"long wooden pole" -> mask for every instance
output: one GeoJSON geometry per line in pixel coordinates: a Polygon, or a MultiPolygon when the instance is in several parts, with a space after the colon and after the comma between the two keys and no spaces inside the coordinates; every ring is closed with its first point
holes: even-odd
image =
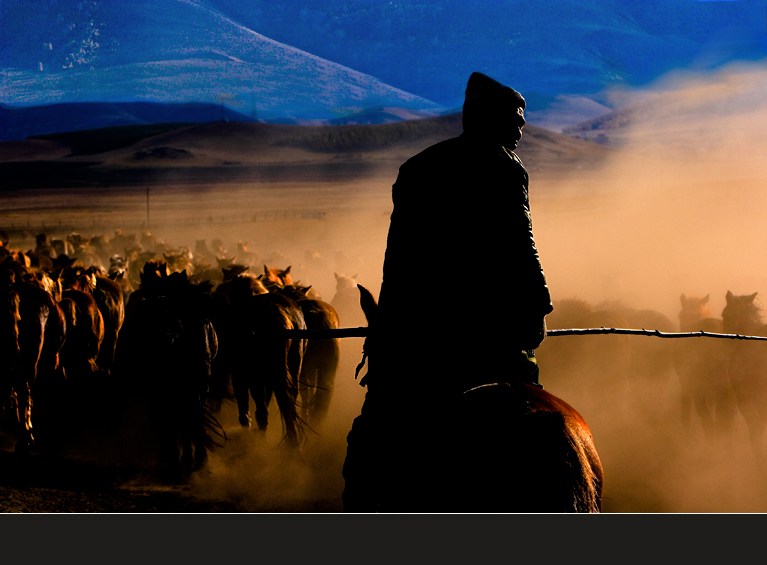
{"type": "MultiPolygon", "coordinates": [[[[547,337],[574,335],[617,334],[624,335],[638,335],[663,338],[696,338],[701,337],[710,338],[767,341],[767,336],[756,336],[737,334],[725,334],[700,331],[696,332],[662,332],[658,330],[611,328],[596,328],[552,329],[547,331],[547,337]]],[[[368,333],[368,327],[330,329],[307,329],[283,330],[286,337],[314,339],[347,338],[352,337],[366,337],[368,333]]]]}

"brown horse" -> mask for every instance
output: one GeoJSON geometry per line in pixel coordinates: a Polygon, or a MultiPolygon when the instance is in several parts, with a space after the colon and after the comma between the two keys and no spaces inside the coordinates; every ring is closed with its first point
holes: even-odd
{"type": "Polygon", "coordinates": [[[125,317],[125,302],[123,288],[119,282],[111,279],[102,271],[92,270],[96,278],[96,284],[92,292],[104,322],[104,336],[97,359],[97,364],[103,375],[109,376],[113,365],[118,336],[125,317]]]}
{"type": "MultiPolygon", "coordinates": [[[[736,341],[729,344],[729,376],[737,401],[737,405],[746,422],[754,455],[759,462],[763,462],[763,442],[765,427],[767,423],[767,345],[758,341],[736,341]]],[[[726,305],[722,313],[723,332],[733,334],[767,336],[767,326],[762,321],[760,309],[755,303],[756,294],[735,296],[729,290],[726,295],[726,305]]]]}
{"type": "Polygon", "coordinates": [[[279,293],[258,293],[263,286],[254,286],[252,279],[244,274],[234,278],[231,293],[231,330],[232,382],[238,406],[240,425],[250,428],[249,397],[255,401],[255,418],[259,431],[265,431],[268,424],[268,406],[272,397],[276,399],[282,417],[284,432],[284,441],[294,447],[299,447],[304,440],[304,423],[298,413],[297,403],[298,393],[298,381],[306,348],[306,339],[287,338],[280,334],[283,330],[306,329],[306,323],[300,306],[292,299],[279,293]]]}
{"type": "Polygon", "coordinates": [[[67,323],[67,339],[61,352],[62,364],[68,380],[88,388],[93,382],[93,378],[99,371],[97,361],[105,333],[104,317],[94,296],[96,288],[96,274],[91,269],[73,268],[63,273],[62,307],[67,323]]]}
{"type": "MultiPolygon", "coordinates": [[[[321,426],[327,418],[331,400],[333,396],[335,380],[340,360],[340,338],[309,338],[307,343],[299,378],[301,417],[315,429],[321,426]]],[[[291,285],[279,291],[294,299],[302,309],[307,329],[316,330],[336,329],[340,327],[339,315],[331,304],[318,299],[309,298],[310,287],[291,285]]]]}
{"type": "Polygon", "coordinates": [[[11,269],[7,261],[3,263],[4,307],[9,309],[4,315],[3,339],[11,339],[2,346],[11,353],[0,392],[3,404],[9,394],[13,397],[19,429],[15,451],[26,452],[35,444],[32,429],[32,393],[45,384],[45,379],[55,380],[59,362],[59,354],[66,337],[65,320],[59,304],[61,297],[61,287],[58,281],[53,279],[43,272],[27,273],[19,270],[21,281],[16,278],[17,270],[11,269]],[[38,381],[38,377],[44,377],[42,383],[38,381]],[[10,325],[15,320],[16,326],[10,325]],[[16,344],[12,340],[15,335],[16,344]]]}
{"type": "MultiPolygon", "coordinates": [[[[673,347],[673,365],[679,379],[680,393],[681,420],[684,431],[689,435],[691,431],[691,413],[693,406],[699,417],[704,433],[708,439],[727,438],[732,431],[737,413],[735,394],[729,378],[729,359],[731,344],[721,340],[691,338],[676,340],[673,347]]],[[[680,295],[681,309],[679,314],[680,328],[681,332],[698,332],[723,333],[723,321],[711,316],[708,308],[709,294],[702,298],[690,297],[680,295]]]]}
{"type": "MultiPolygon", "coordinates": [[[[402,507],[431,512],[601,512],[603,469],[589,428],[579,413],[563,400],[531,384],[513,382],[489,382],[456,395],[436,414],[443,414],[430,424],[429,430],[405,428],[403,432],[418,449],[403,448],[405,454],[419,454],[414,460],[404,461],[396,456],[404,437],[391,437],[389,432],[382,430],[382,446],[359,446],[370,453],[367,465],[357,469],[351,442],[344,468],[345,483],[344,502],[346,511],[401,511],[402,507]],[[370,506],[360,510],[354,502],[360,486],[373,492],[372,498],[362,495],[370,506]],[[458,413],[462,425],[456,427],[454,421],[458,413]],[[413,504],[410,496],[417,496],[420,502],[413,504]]],[[[371,294],[360,285],[361,302],[371,328],[375,327],[377,306],[371,294]]],[[[366,425],[364,413],[355,420],[349,439],[366,425]]],[[[399,419],[404,417],[395,405],[388,407],[399,419]]],[[[377,352],[373,350],[370,363],[375,363],[377,352]]]]}

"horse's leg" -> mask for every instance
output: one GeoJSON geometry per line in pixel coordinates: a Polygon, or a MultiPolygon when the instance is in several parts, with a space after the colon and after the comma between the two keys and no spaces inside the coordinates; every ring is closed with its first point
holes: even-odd
{"type": "Polygon", "coordinates": [[[250,387],[248,382],[248,378],[243,370],[239,368],[233,368],[232,373],[232,384],[234,393],[238,408],[240,426],[247,428],[251,428],[251,419],[249,411],[249,403],[250,387]]]}
{"type": "MultiPolygon", "coordinates": [[[[319,368],[313,351],[304,357],[301,367],[301,372],[299,378],[299,384],[300,412],[303,419],[308,421],[310,414],[313,414],[316,401],[318,373],[319,368]]],[[[317,343],[312,343],[309,347],[315,347],[317,343]]]]}
{"type": "Polygon", "coordinates": [[[715,428],[711,409],[709,408],[706,395],[697,390],[693,397],[693,403],[697,413],[700,418],[706,440],[713,440],[715,428]]]}
{"type": "Polygon", "coordinates": [[[690,394],[683,390],[680,395],[680,418],[683,431],[686,437],[690,440],[691,434],[691,420],[692,406],[693,402],[690,394]]]}
{"type": "Polygon", "coordinates": [[[17,400],[17,419],[19,426],[19,438],[16,444],[15,451],[22,452],[28,452],[29,448],[34,445],[31,416],[32,408],[31,387],[35,382],[39,360],[42,352],[45,320],[41,315],[31,323],[25,323],[19,339],[20,349],[20,354],[12,375],[12,384],[17,400]]]}
{"type": "Polygon", "coordinates": [[[716,392],[715,398],[716,398],[715,408],[716,412],[716,433],[720,441],[730,441],[732,437],[733,431],[737,416],[737,404],[730,384],[727,382],[720,386],[716,392]]]}
{"type": "Polygon", "coordinates": [[[340,349],[336,343],[334,347],[328,347],[327,354],[323,358],[318,368],[317,379],[313,405],[314,411],[312,418],[313,422],[319,424],[323,423],[327,417],[334,390],[334,384],[340,358],[340,349]]]}
{"type": "Polygon", "coordinates": [[[765,423],[763,418],[756,414],[753,414],[747,421],[748,428],[751,447],[757,464],[761,466],[764,461],[763,446],[763,442],[765,427],[765,423]]]}
{"type": "Polygon", "coordinates": [[[255,417],[258,429],[262,432],[266,431],[268,423],[268,407],[273,394],[273,388],[269,385],[261,384],[252,388],[251,391],[255,406],[255,417]]]}

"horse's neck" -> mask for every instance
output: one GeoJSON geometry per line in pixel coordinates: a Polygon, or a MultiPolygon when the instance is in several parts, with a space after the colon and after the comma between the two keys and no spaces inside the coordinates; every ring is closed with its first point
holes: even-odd
{"type": "Polygon", "coordinates": [[[753,333],[760,329],[763,325],[761,318],[757,312],[741,312],[740,315],[732,319],[732,322],[727,325],[734,331],[741,334],[753,333]]]}

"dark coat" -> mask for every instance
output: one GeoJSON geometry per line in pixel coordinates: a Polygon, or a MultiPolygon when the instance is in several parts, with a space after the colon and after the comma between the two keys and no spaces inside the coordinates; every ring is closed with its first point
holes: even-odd
{"type": "Polygon", "coordinates": [[[539,330],[544,316],[552,310],[551,300],[533,237],[528,194],[528,173],[516,154],[497,144],[490,144],[466,133],[428,148],[403,164],[393,188],[393,208],[383,271],[376,350],[370,358],[389,367],[381,378],[399,388],[414,385],[427,372],[426,384],[460,390],[503,379],[505,356],[519,354],[527,331],[539,330]]]}

